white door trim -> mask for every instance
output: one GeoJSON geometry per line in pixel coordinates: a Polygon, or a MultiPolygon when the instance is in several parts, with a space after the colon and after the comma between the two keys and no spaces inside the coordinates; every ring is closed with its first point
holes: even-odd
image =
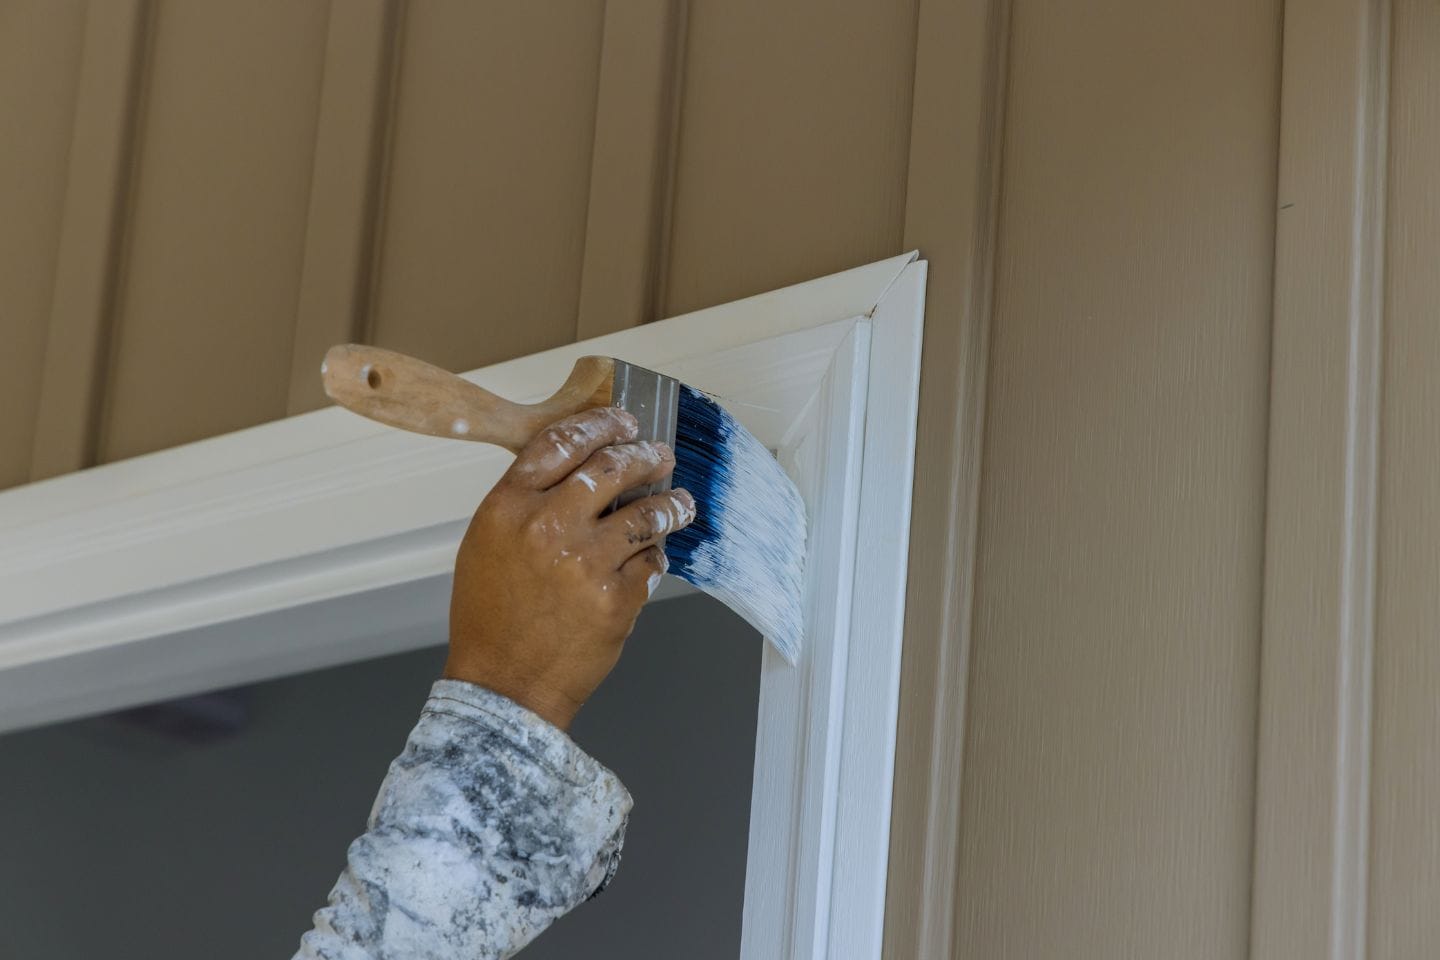
{"type": "Polygon", "coordinates": [[[799,484],[812,516],[807,568],[807,654],[793,670],[767,647],[762,674],[742,948],[744,959],[881,956],[908,554],[926,263],[910,265],[867,318],[859,319],[836,349],[815,396],[782,443],[779,455],[799,484]],[[833,643],[810,643],[810,636],[835,638],[833,643]]]}
{"type": "MultiPolygon", "coordinates": [[[[0,493],[0,731],[352,661],[443,639],[449,569],[469,514],[510,460],[503,450],[400,433],[332,408],[0,493]]],[[[909,254],[774,292],[484,368],[466,375],[489,389],[520,400],[539,399],[585,353],[611,354],[676,376],[716,395],[779,456],[802,490],[811,513],[805,653],[792,669],[767,649],[762,676],[742,956],[751,957],[880,956],[926,264],[909,254]]]]}

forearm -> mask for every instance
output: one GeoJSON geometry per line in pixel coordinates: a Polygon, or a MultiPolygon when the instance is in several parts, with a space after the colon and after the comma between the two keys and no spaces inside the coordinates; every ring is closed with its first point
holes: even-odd
{"type": "Polygon", "coordinates": [[[349,849],[347,866],[296,957],[359,960],[387,958],[499,958],[511,956],[556,919],[603,888],[616,868],[631,799],[616,777],[574,745],[563,732],[497,694],[461,681],[439,680],[401,755],[393,762],[370,815],[367,830],[349,849]]]}

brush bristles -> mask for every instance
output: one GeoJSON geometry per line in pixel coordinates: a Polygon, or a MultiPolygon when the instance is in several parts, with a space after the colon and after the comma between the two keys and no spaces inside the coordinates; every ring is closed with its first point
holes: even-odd
{"type": "Polygon", "coordinates": [[[688,528],[668,536],[665,547],[671,572],[725,603],[769,639],[789,663],[794,664],[800,653],[803,630],[801,598],[806,526],[805,508],[799,492],[768,450],[720,406],[694,389],[681,384],[675,445],[676,465],[671,485],[688,489],[696,501],[696,519],[688,528]]]}

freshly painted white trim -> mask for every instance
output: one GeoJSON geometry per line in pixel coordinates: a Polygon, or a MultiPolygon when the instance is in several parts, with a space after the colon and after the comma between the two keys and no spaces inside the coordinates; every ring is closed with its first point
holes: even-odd
{"type": "Polygon", "coordinates": [[[830,901],[845,908],[831,910],[829,933],[830,956],[880,957],[882,948],[905,605],[927,263],[920,261],[906,270],[874,312],[869,362],[856,557],[838,787],[837,827],[830,901]]]}
{"type": "Polygon", "coordinates": [[[807,650],[800,663],[791,669],[767,647],[762,672],[741,956],[747,960],[770,958],[879,957],[882,945],[916,429],[926,263],[910,264],[867,318],[858,322],[837,349],[812,401],[787,434],[778,453],[799,484],[812,519],[807,566],[807,650]]]}
{"type": "MultiPolygon", "coordinates": [[[[330,408],[0,493],[0,671],[147,636],[121,631],[97,635],[86,624],[112,625],[108,604],[146,608],[146,632],[165,632],[233,619],[237,612],[277,609],[447,571],[455,542],[441,537],[400,569],[390,555],[390,538],[463,521],[510,459],[502,450],[399,433],[335,408],[330,408]],[[306,574],[255,586],[255,571],[300,557],[315,558],[306,574]],[[361,571],[365,558],[350,549],[374,543],[378,569],[361,571]],[[223,602],[238,587],[246,597],[208,613],[207,593],[223,602]],[[190,602],[176,607],[170,589],[188,584],[190,602]],[[327,559],[337,552],[345,557],[343,576],[327,559]]],[[[800,285],[474,371],[467,377],[505,396],[537,400],[586,352],[613,355],[678,376],[730,400],[735,414],[760,436],[776,443],[823,370],[840,332],[820,333],[816,328],[868,313],[912,256],[903,256],[800,285]],[[764,340],[773,344],[734,360],[731,353],[764,340]]],[[[0,697],[0,728],[8,726],[0,697]]]]}
{"type": "Polygon", "coordinates": [[[810,518],[805,585],[806,646],[794,668],[767,647],[762,667],[741,954],[745,960],[825,957],[838,776],[854,574],[870,333],[870,323],[858,320],[837,350],[815,397],[782,445],[778,455],[800,487],[810,518]]]}
{"type": "MultiPolygon", "coordinates": [[[[443,640],[449,565],[470,513],[510,460],[494,448],[398,433],[332,408],[0,494],[0,731],[351,661],[443,640]]],[[[503,395],[538,400],[585,353],[611,354],[666,372],[718,395],[778,455],[802,490],[812,517],[807,569],[806,649],[797,668],[787,667],[767,646],[762,674],[742,953],[746,957],[878,957],[883,907],[925,269],[911,254],[765,295],[485,368],[466,376],[503,395]]]]}

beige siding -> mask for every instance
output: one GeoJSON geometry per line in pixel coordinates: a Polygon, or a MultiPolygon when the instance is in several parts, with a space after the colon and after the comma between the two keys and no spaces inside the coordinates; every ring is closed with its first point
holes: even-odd
{"type": "Polygon", "coordinates": [[[289,382],[290,349],[303,248],[326,27],[326,5],[275,0],[264,3],[193,3],[174,0],[157,5],[151,28],[118,299],[113,320],[111,359],[98,459],[114,460],[284,416],[289,382]]]}
{"type": "Polygon", "coordinates": [[[777,4],[766,0],[692,3],[686,48],[672,232],[662,314],[671,315],[753,294],[895,254],[901,241],[914,53],[914,0],[854,0],[777,4]]]}
{"type": "Polygon", "coordinates": [[[287,413],[298,413],[328,404],[317,373],[317,360],[333,344],[355,340],[362,332],[370,306],[371,271],[395,75],[398,10],[387,0],[347,0],[330,6],[314,145],[303,257],[292,341],[287,413]]]}
{"type": "Polygon", "coordinates": [[[84,33],[85,6],[77,0],[57,3],[50,0],[6,0],[0,3],[0,333],[5,347],[0,352],[0,476],[0,489],[29,480],[33,436],[38,410],[67,165],[84,33]]]}
{"type": "MultiPolygon", "coordinates": [[[[1367,937],[1373,960],[1418,956],[1440,938],[1430,905],[1440,896],[1440,713],[1437,709],[1440,540],[1437,301],[1440,16],[1431,0],[1395,0],[1389,38],[1366,34],[1387,17],[1386,0],[1324,0],[1283,11],[1283,0],[1106,0],[1084,5],[1047,0],[632,0],[617,2],[0,0],[0,487],[263,422],[323,404],[313,366],[328,343],[360,338],[465,369],[842,269],[918,246],[931,265],[886,952],[896,958],[1320,956],[1341,929],[1367,937]],[[1352,491],[1354,397],[1373,396],[1378,436],[1373,741],[1345,742],[1332,700],[1342,662],[1303,657],[1349,643],[1339,560],[1366,562],[1365,544],[1343,546],[1352,491]],[[1366,268],[1360,255],[1384,247],[1383,382],[1370,394],[1350,383],[1366,268]],[[1389,149],[1382,245],[1364,239],[1366,150],[1389,149]],[[1334,844],[1335,797],[1369,796],[1370,827],[1334,844]],[[1343,749],[1372,764],[1373,783],[1338,784],[1333,762],[1343,749]],[[1390,127],[1368,99],[1390,69],[1390,127]]],[[[1371,720],[1363,675],[1356,723],[1371,720]]]]}
{"type": "MultiPolygon", "coordinates": [[[[49,187],[26,194],[28,221],[4,232],[27,251],[10,262],[27,289],[11,296],[24,369],[5,383],[26,415],[10,420],[8,483],[141,453],[318,406],[313,359],[334,339],[361,338],[464,369],[891,255],[901,239],[913,59],[915,6],[865,2],[805,7],[775,19],[769,6],[649,0],[632,4],[395,2],[233,4],[156,1],[95,8],[123,27],[127,8],[140,37],[133,51],[123,34],[86,56],[102,64],[88,93],[85,134],[110,150],[80,173],[91,187],[115,180],[111,196],[61,216],[69,115],[33,103],[74,107],[73,92],[47,89],[38,101],[15,95],[34,148],[13,159],[46,167],[49,187]],[[48,279],[30,260],[51,257],[62,223],[70,223],[74,265],[66,284],[87,294],[47,319],[48,279]],[[74,361],[51,365],[45,422],[56,439],[33,445],[47,322],[75,351],[74,361]],[[223,343],[224,364],[195,362],[223,343]],[[126,85],[129,70],[136,78],[133,95],[104,96],[126,85]]],[[[75,83],[79,52],[40,58],[30,44],[7,67],[48,71],[52,82],[75,83]]],[[[77,45],[84,6],[69,7],[71,20],[20,4],[6,9],[77,45]]]]}
{"type": "Polygon", "coordinates": [[[971,657],[956,910],[958,958],[1243,958],[1246,954],[1262,535],[1280,8],[1277,3],[1169,4],[1110,0],[1098,4],[1017,3],[1013,11],[971,657]]]}
{"type": "Polygon", "coordinates": [[[974,568],[1000,176],[1009,19],[1007,3],[984,0],[920,0],[903,246],[921,250],[931,262],[926,291],[926,326],[922,358],[909,565],[887,885],[884,956],[899,958],[950,957],[953,947],[967,664],[971,639],[974,568]]]}
{"type": "Polygon", "coordinates": [[[1369,960],[1395,960],[1434,955],[1440,936],[1440,750],[1440,272],[1440,192],[1436,185],[1440,154],[1440,6],[1425,0],[1398,0],[1394,6],[1386,243],[1384,387],[1380,460],[1380,513],[1376,626],[1369,910],[1369,960]]]}
{"type": "Polygon", "coordinates": [[[561,2],[539,3],[413,3],[406,5],[400,44],[396,97],[369,340],[456,369],[467,369],[574,341],[585,228],[603,9],[602,4],[561,2]]]}
{"type": "Polygon", "coordinates": [[[623,3],[607,3],[596,98],[584,256],[577,320],[576,338],[586,339],[656,318],[672,206],[687,8],[685,0],[629,0],[623,3]]]}
{"type": "Polygon", "coordinates": [[[1372,648],[1376,467],[1374,452],[1380,430],[1378,357],[1383,324],[1384,91],[1388,45],[1384,32],[1385,5],[1365,0],[1326,0],[1286,8],[1282,69],[1263,615],[1258,733],[1251,955],[1279,960],[1357,960],[1364,956],[1364,902],[1369,758],[1370,654],[1372,648]]]}

